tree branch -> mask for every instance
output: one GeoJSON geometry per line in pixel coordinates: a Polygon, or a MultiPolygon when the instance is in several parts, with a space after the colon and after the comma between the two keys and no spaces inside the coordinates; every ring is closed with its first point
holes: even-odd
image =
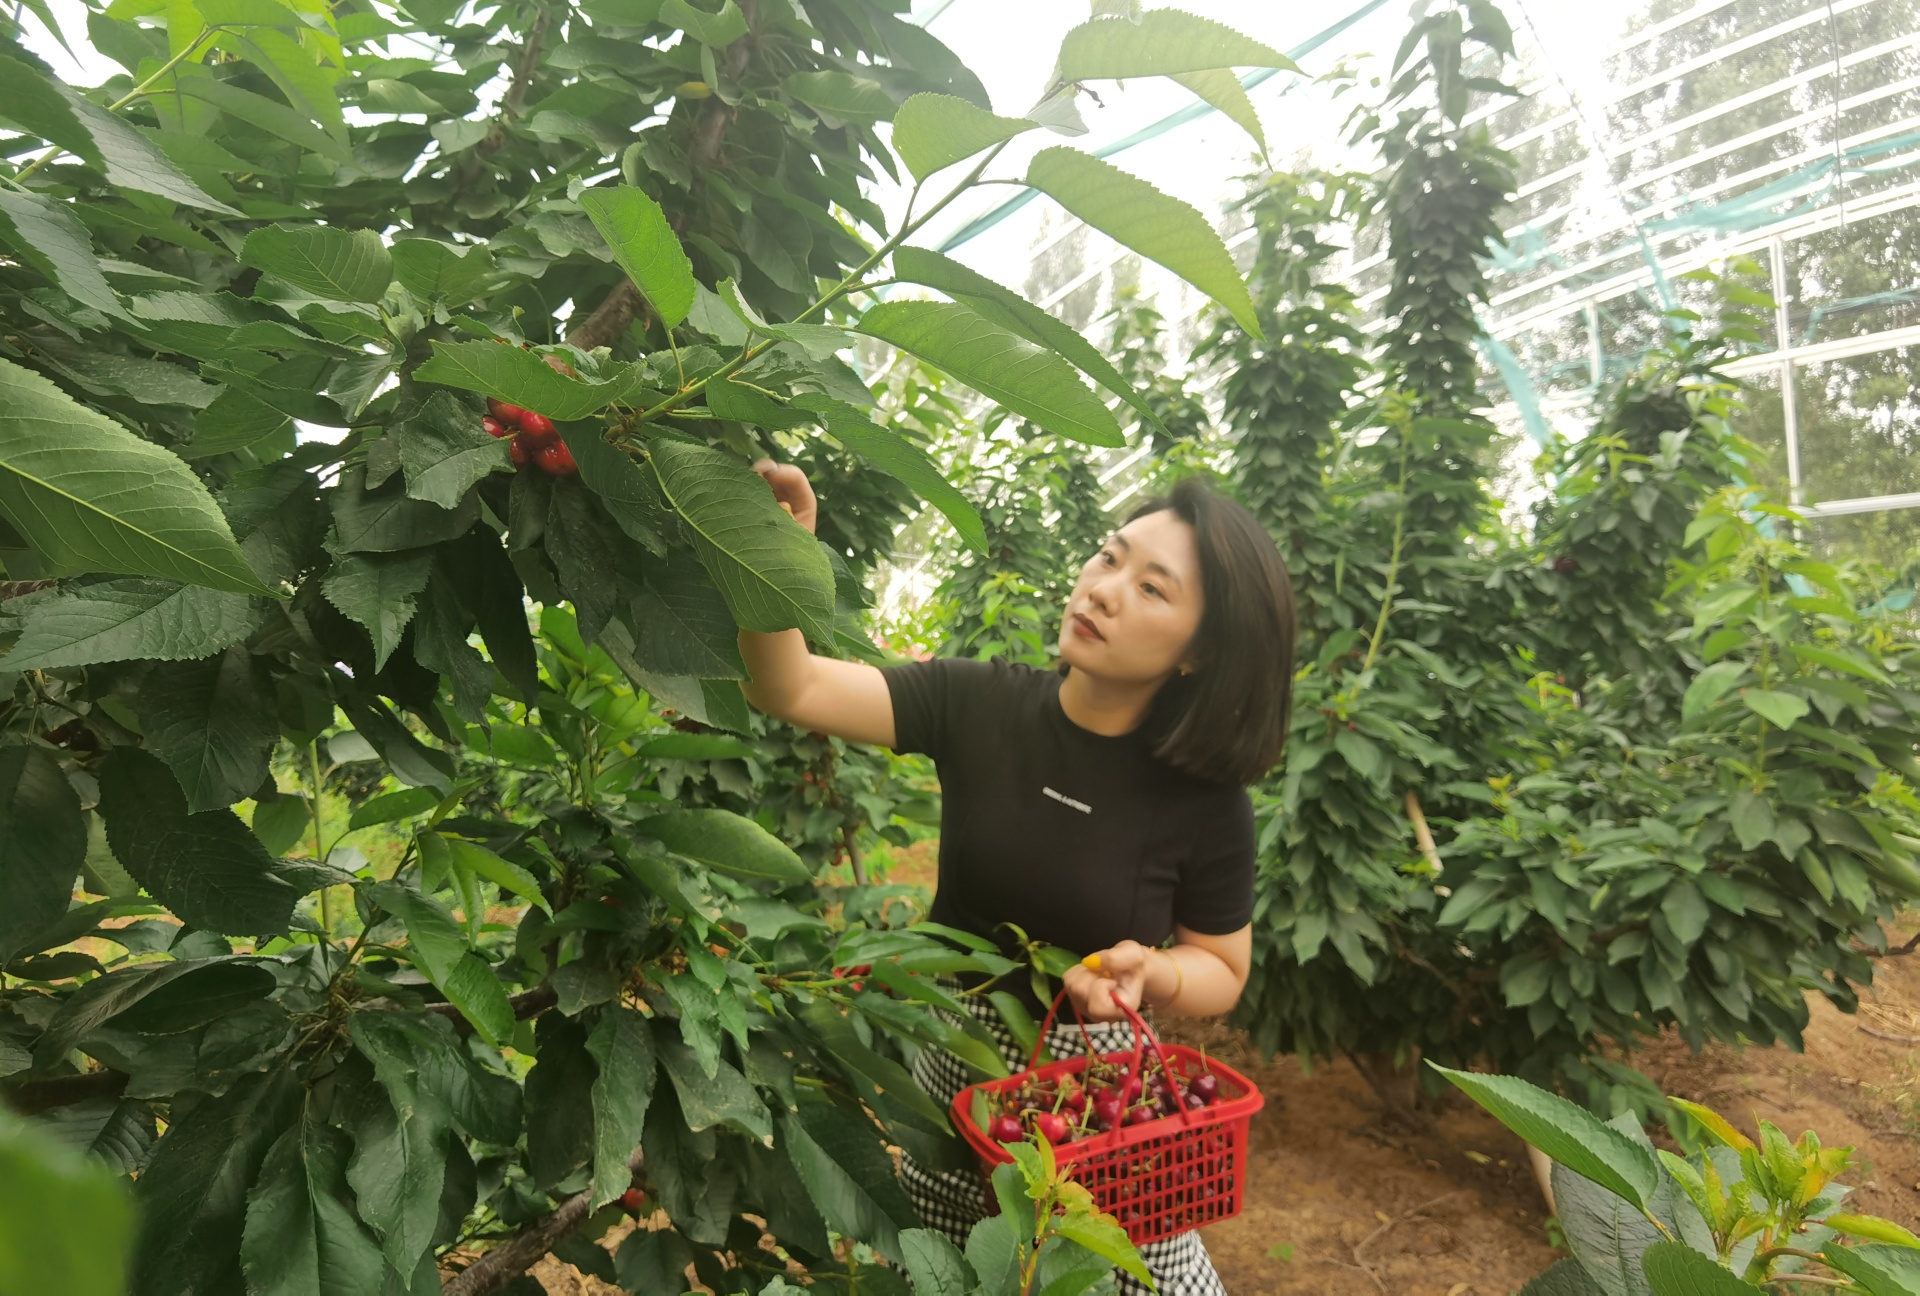
{"type": "Polygon", "coordinates": [[[129,1077],[119,1071],[103,1070],[83,1074],[22,1082],[0,1087],[0,1101],[20,1115],[31,1115],[92,1099],[117,1098],[126,1087],[129,1077]]]}
{"type": "Polygon", "coordinates": [[[516,62],[512,80],[502,102],[503,116],[510,119],[518,118],[523,110],[525,98],[544,47],[544,42],[553,22],[551,10],[542,8],[530,29],[519,58],[516,62]]]}
{"type": "MultiPolygon", "coordinates": [[[[472,1265],[444,1285],[443,1296],[482,1296],[497,1290],[526,1271],[584,1223],[590,1213],[590,1188],[568,1198],[553,1212],[484,1254],[472,1265]]],[[[637,1177],[643,1168],[643,1153],[637,1148],[630,1157],[629,1168],[637,1177]]]]}
{"type": "MultiPolygon", "coordinates": [[[[557,1005],[557,991],[549,984],[544,984],[509,997],[516,1021],[524,1021],[552,1008],[557,1005]]],[[[473,1026],[453,1003],[427,1003],[427,1010],[448,1018],[457,1033],[467,1035],[473,1033],[473,1026]]]]}

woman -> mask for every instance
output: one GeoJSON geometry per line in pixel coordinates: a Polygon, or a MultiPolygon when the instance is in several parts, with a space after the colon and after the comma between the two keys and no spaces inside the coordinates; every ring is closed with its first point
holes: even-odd
{"type": "MultiPolygon", "coordinates": [[[[940,659],[883,668],[811,655],[801,631],[739,634],[751,701],[759,710],[804,728],[933,757],[944,800],[934,920],[1005,943],[1009,922],[1036,939],[1100,957],[1063,978],[1072,1003],[1094,1026],[1097,1050],[1131,1048],[1132,1032],[1117,1004],[1199,1015],[1222,1014],[1235,1005],[1250,971],[1255,835],[1247,787],[1279,760],[1286,732],[1295,626],[1286,568],[1267,533],[1239,506],[1191,478],[1139,508],[1083,567],[1064,612],[1058,673],[1011,663],[940,659]]],[[[931,1171],[907,1159],[901,1176],[925,1219],[961,1241],[988,1209],[978,1174],[931,1171]]],[[[1162,1296],[1209,1296],[1224,1292],[1197,1233],[1185,1233],[1142,1249],[1162,1296]]],[[[811,533],[818,513],[814,493],[797,466],[756,463],[778,500],[811,533]]],[[[954,1056],[929,1048],[916,1061],[914,1076],[943,1107],[973,1078],[954,1056]]],[[[989,1005],[979,1011],[1015,1070],[1028,1062],[989,1005]]],[[[1048,1043],[1058,1057],[1082,1052],[1082,1036],[1072,1024],[1056,1028],[1048,1043]]],[[[1123,1275],[1122,1292],[1146,1290],[1123,1275]]]]}

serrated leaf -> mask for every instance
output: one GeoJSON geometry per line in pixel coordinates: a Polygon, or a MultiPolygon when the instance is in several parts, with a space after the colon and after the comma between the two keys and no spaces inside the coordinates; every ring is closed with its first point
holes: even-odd
{"type": "Polygon", "coordinates": [[[249,1291],[304,1296],[364,1296],[384,1289],[386,1266],[379,1244],[350,1206],[345,1174],[349,1151],[345,1133],[307,1117],[282,1134],[266,1156],[248,1199],[240,1253],[249,1291]]]}
{"type": "Polygon", "coordinates": [[[691,263],[659,204],[640,190],[630,187],[585,190],[578,201],[614,254],[614,258],[649,301],[667,329],[684,322],[694,302],[695,284],[691,263]]]}
{"type": "Polygon", "coordinates": [[[1920,1255],[1907,1248],[1877,1245],[1847,1246],[1830,1240],[1820,1250],[1828,1267],[1855,1280],[1871,1296],[1920,1296],[1920,1255]]]}
{"type": "Polygon", "coordinates": [[[716,809],[675,810],[639,821],[633,828],[642,835],[653,837],[672,851],[725,874],[748,880],[795,884],[809,883],[813,876],[798,856],[787,846],[751,820],[728,811],[716,809]]]}
{"type": "Polygon", "coordinates": [[[100,810],[114,858],[157,900],[190,926],[225,934],[261,936],[284,932],[300,890],[275,874],[274,863],[247,825],[226,808],[190,814],[185,798],[169,768],[156,757],[133,747],[116,748],[99,768],[100,810]]]}
{"type": "Polygon", "coordinates": [[[414,372],[417,380],[478,392],[540,413],[556,421],[581,420],[615,403],[629,403],[645,386],[644,374],[638,366],[616,366],[616,376],[600,383],[570,378],[553,370],[537,355],[514,346],[484,341],[448,343],[435,341],[433,355],[414,372]]]}
{"type": "MultiPolygon", "coordinates": [[[[835,326],[800,323],[772,324],[764,320],[742,297],[734,280],[724,278],[717,286],[717,295],[739,321],[765,336],[793,342],[815,359],[824,359],[852,345],[852,341],[844,329],[835,326]]],[[[708,390],[710,405],[713,387],[711,383],[708,390]]]]}
{"type": "Polygon", "coordinates": [[[931,1229],[903,1229],[898,1236],[904,1262],[917,1296],[967,1296],[975,1290],[976,1277],[965,1258],[946,1236],[931,1229]]]}
{"type": "Polygon", "coordinates": [[[1652,1152],[1566,1099],[1540,1089],[1516,1077],[1470,1073],[1429,1064],[1527,1142],[1570,1170],[1611,1190],[1644,1212],[1660,1181],[1660,1169],[1652,1152]]]}
{"type": "Polygon", "coordinates": [[[829,1103],[804,1103],[797,1112],[781,1118],[780,1142],[827,1223],[837,1232],[861,1240],[897,1263],[902,1260],[898,1230],[917,1224],[916,1212],[899,1186],[879,1131],[865,1120],[829,1103]]]}
{"type": "Polygon", "coordinates": [[[89,234],[66,205],[34,193],[0,187],[0,238],[13,248],[25,262],[81,304],[117,318],[128,319],[127,310],[102,273],[89,234]]]}
{"type": "Polygon", "coordinates": [[[873,466],[895,477],[938,509],[950,520],[963,542],[983,555],[987,547],[984,525],[973,505],[941,475],[939,468],[925,452],[901,436],[874,425],[859,409],[841,401],[812,393],[796,397],[794,406],[818,414],[828,431],[848,449],[873,466]]]}
{"type": "Polygon", "coordinates": [[[225,519],[204,485],[179,458],[72,400],[42,376],[0,359],[0,507],[54,570],[68,574],[95,571],[169,579],[242,593],[268,593],[247,565],[225,519]]]}
{"type": "Polygon", "coordinates": [[[1920,1236],[1892,1221],[1877,1217],[1850,1213],[1840,1213],[1823,1217],[1820,1222],[1835,1231],[1872,1242],[1920,1250],[1920,1236]]]}
{"type": "Polygon", "coordinates": [[[646,1019],[635,1011],[617,1003],[605,1009],[585,1045],[599,1068],[590,1093],[594,1122],[592,1209],[620,1197],[631,1184],[630,1158],[634,1149],[640,1145],[657,1072],[651,1029],[646,1019]]]}
{"type": "Polygon", "coordinates": [[[940,253],[925,249],[906,247],[895,252],[892,265],[896,277],[931,287],[962,301],[989,321],[1063,356],[1101,387],[1124,399],[1152,427],[1165,432],[1164,426],[1150,405],[1093,344],[1072,327],[1003,286],[940,253]]]}
{"type": "Polygon", "coordinates": [[[453,866],[467,869],[504,890],[519,896],[551,916],[552,908],[541,890],[538,880],[527,870],[478,844],[458,837],[449,836],[445,839],[453,866]]]}
{"type": "Polygon", "coordinates": [[[1755,1146],[1752,1141],[1722,1116],[1704,1105],[1670,1096],[1667,1101],[1697,1122],[1722,1145],[1738,1151],[1751,1149],[1755,1146]]]}
{"type": "Polygon", "coordinates": [[[1576,1260],[1569,1258],[1560,1261],[1547,1270],[1533,1278],[1517,1296],[1610,1296],[1605,1290],[1595,1284],[1585,1273],[1576,1260]]]}
{"type": "Polygon", "coordinates": [[[1001,117],[953,95],[922,93],[911,96],[895,111],[892,138],[893,147],[916,180],[923,180],[951,165],[971,157],[996,144],[1038,127],[1038,123],[1027,119],[1001,117]]]}
{"type": "Polygon", "coordinates": [[[404,238],[396,241],[388,248],[397,280],[416,297],[428,301],[441,301],[450,306],[462,304],[473,299],[494,273],[495,267],[491,252],[483,245],[457,245],[426,238],[404,238]]]}
{"type": "Polygon", "coordinates": [[[1745,674],[1748,668],[1744,662],[1729,660],[1715,663],[1704,668],[1689,685],[1683,699],[1682,718],[1690,718],[1730,691],[1745,674]]]}
{"type": "Polygon", "coordinates": [[[478,501],[470,496],[452,511],[405,495],[402,482],[391,479],[375,490],[366,489],[366,469],[364,463],[345,468],[335,489],[326,494],[334,525],[334,539],[329,546],[341,553],[393,553],[422,549],[464,536],[478,515],[478,501]]]}
{"type": "Polygon", "coordinates": [[[1680,1242],[1660,1241],[1649,1247],[1642,1259],[1643,1270],[1656,1296],[1751,1296],[1755,1289],[1709,1258],[1680,1242]]]}
{"type": "Polygon", "coordinates": [[[349,831],[424,814],[436,808],[442,797],[436,790],[426,787],[408,788],[374,797],[354,809],[348,825],[349,831]]]}
{"type": "Polygon", "coordinates": [[[1263,128],[1253,104],[1240,78],[1229,69],[1221,68],[1176,74],[1170,78],[1191,91],[1240,126],[1254,141],[1263,158],[1268,151],[1263,128]]]}
{"type": "Polygon", "coordinates": [[[384,1253],[396,1272],[409,1273],[432,1246],[447,1169],[452,1094],[466,1079],[452,1031],[442,1018],[382,1012],[356,1012],[349,1024],[355,1047],[370,1065],[376,1084],[363,1082],[336,1101],[335,1114],[356,1145],[346,1171],[359,1211],[380,1233],[384,1253]]]}
{"type": "Polygon", "coordinates": [[[327,226],[266,226],[249,233],[239,256],[242,264],[262,270],[304,292],[324,300],[355,303],[378,303],[394,277],[393,261],[378,233],[369,229],[350,230],[327,226]]]}
{"type": "Polygon", "coordinates": [[[647,670],[665,676],[709,680],[744,679],[746,669],[738,651],[738,627],[723,592],[714,585],[703,568],[676,564],[648,570],[644,587],[634,601],[635,618],[640,622],[636,646],[637,661],[647,670]]]}
{"type": "Polygon", "coordinates": [[[701,562],[720,590],[739,628],[768,633],[798,627],[817,642],[832,643],[834,595],[831,565],[811,536],[777,505],[764,479],[734,457],[716,448],[664,437],[648,444],[647,454],[664,494],[692,534],[701,562]]]}
{"type": "Polygon", "coordinates": [[[1082,1246],[1144,1282],[1152,1280],[1137,1250],[1119,1224],[1111,1216],[1069,1213],[1055,1223],[1055,1231],[1065,1238],[1082,1246]]]}
{"type": "Polygon", "coordinates": [[[0,57],[0,117],[23,130],[96,164],[101,160],[91,134],[80,121],[59,86],[36,68],[10,57],[0,57]]]}
{"type": "Polygon", "coordinates": [[[1807,714],[1810,708],[1808,700],[1801,696],[1774,690],[1748,689],[1741,693],[1740,700],[1749,709],[1781,729],[1791,729],[1796,722],[1807,714]]]}
{"type": "Polygon", "coordinates": [[[367,629],[374,645],[376,669],[384,668],[415,615],[417,597],[425,589],[432,567],[432,552],[425,549],[396,553],[347,553],[338,559],[322,583],[322,591],[332,606],[367,629]]]}
{"type": "Polygon", "coordinates": [[[1251,336],[1264,339],[1250,295],[1223,241],[1205,217],[1189,204],[1161,192],[1151,184],[1084,152],[1055,146],[1038,153],[1029,164],[1026,183],[1050,196],[1075,216],[1194,286],[1224,307],[1251,336]]]}
{"type": "Polygon", "coordinates": [[[880,84],[870,79],[834,69],[792,73],[780,85],[784,92],[835,122],[853,122],[868,124],[892,118],[896,111],[896,103],[880,84]]]}
{"type": "Polygon", "coordinates": [[[1126,443],[1115,417],[1065,360],[958,303],[898,301],[882,303],[866,311],[856,330],[908,351],[1050,432],[1089,445],[1117,447],[1126,443]]]}
{"type": "Polygon", "coordinates": [[[696,1132],[724,1124],[757,1141],[772,1136],[772,1121],[767,1107],[743,1074],[726,1060],[716,1057],[710,1074],[692,1048],[678,1040],[663,1037],[658,1043],[661,1064],[674,1085],[687,1127],[696,1132]]]}
{"type": "Polygon", "coordinates": [[[437,901],[394,882],[368,886],[367,891],[381,907],[401,918],[409,934],[408,954],[418,967],[489,1043],[497,1046],[513,1032],[514,1014],[504,989],[488,964],[470,952],[451,913],[437,901]]]}
{"type": "Polygon", "coordinates": [[[197,659],[216,653],[249,635],[259,620],[258,605],[248,596],[167,581],[125,578],[87,584],[33,596],[20,611],[20,636],[1,663],[8,670],[49,669],[116,661],[197,659]]]}
{"type": "Polygon", "coordinates": [[[184,793],[190,812],[218,810],[255,793],[269,774],[269,758],[281,733],[272,677],[264,660],[238,646],[201,661],[158,664],[145,676],[137,704],[147,748],[168,764],[184,793]]]}
{"type": "Polygon", "coordinates": [[[664,0],[659,9],[658,21],[683,30],[699,43],[717,49],[725,47],[747,34],[748,25],[735,0],[723,0],[717,13],[698,8],[688,0],[664,0]]]}
{"type": "Polygon", "coordinates": [[[0,750],[0,967],[68,911],[75,879],[87,850],[87,822],[78,797],[51,752],[40,746],[12,745],[0,750]]]}
{"type": "Polygon", "coordinates": [[[416,415],[388,433],[398,444],[407,495],[451,509],[457,506],[474,484],[495,471],[512,471],[508,438],[495,438],[483,429],[477,416],[446,392],[435,392],[416,415]]]}
{"type": "Polygon", "coordinates": [[[1212,20],[1169,8],[1141,13],[1139,23],[1113,18],[1096,18],[1071,29],[1061,42],[1056,77],[1067,82],[1178,74],[1233,67],[1268,67],[1299,72],[1297,65],[1284,54],[1212,20]]]}

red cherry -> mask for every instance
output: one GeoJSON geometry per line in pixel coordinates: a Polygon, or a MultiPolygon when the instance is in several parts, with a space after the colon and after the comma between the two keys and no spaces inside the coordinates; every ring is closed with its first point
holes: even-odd
{"type": "Polygon", "coordinates": [[[482,418],[482,428],[490,435],[496,438],[511,435],[509,427],[493,416],[489,415],[482,418]]]}
{"type": "Polygon", "coordinates": [[[644,1194],[638,1188],[630,1187],[620,1197],[620,1207],[627,1213],[636,1215],[640,1212],[645,1200],[644,1194]]]}
{"type": "Polygon", "coordinates": [[[1020,1142],[1026,1137],[1018,1119],[1008,1114],[994,1118],[990,1128],[990,1137],[995,1141],[1001,1143],[1020,1142]]]}
{"type": "Polygon", "coordinates": [[[577,473],[577,466],[567,445],[557,440],[539,444],[534,452],[534,458],[540,468],[551,476],[569,476],[577,473]]]}
{"type": "Polygon", "coordinates": [[[1034,1117],[1035,1130],[1050,1143],[1060,1143],[1068,1140],[1069,1126],[1065,1118],[1055,1113],[1042,1111],[1034,1117]]]}
{"type": "Polygon", "coordinates": [[[1218,1078],[1210,1072],[1193,1078],[1188,1087],[1191,1094],[1199,1097],[1206,1103],[1210,1103],[1218,1099],[1218,1078]]]}
{"type": "Polygon", "coordinates": [[[607,907],[618,908],[622,907],[622,902],[618,897],[610,896],[601,896],[600,903],[607,907]]]}
{"type": "Polygon", "coordinates": [[[526,412],[521,407],[504,402],[488,396],[486,404],[491,415],[503,423],[511,425],[519,424],[526,412]]]}
{"type": "Polygon", "coordinates": [[[1088,1105],[1088,1098],[1083,1090],[1075,1090],[1067,1095],[1063,1104],[1066,1109],[1077,1114],[1084,1113],[1088,1105]]]}
{"type": "Polygon", "coordinates": [[[856,980],[850,983],[849,990],[854,993],[859,993],[864,989],[864,985],[862,981],[856,980]]]}
{"type": "Polygon", "coordinates": [[[526,437],[516,436],[510,443],[510,456],[515,468],[525,468],[531,459],[526,437]]]}
{"type": "Polygon", "coordinates": [[[1131,1103],[1140,1096],[1142,1089],[1141,1080],[1136,1076],[1129,1076],[1122,1090],[1126,1102],[1131,1103]]]}
{"type": "Polygon", "coordinates": [[[1100,1095],[1093,1100],[1093,1111],[1095,1123],[1103,1130],[1109,1130],[1120,1124],[1123,1118],[1125,1109],[1124,1101],[1118,1093],[1108,1092],[1100,1095]]]}
{"type": "Polygon", "coordinates": [[[1147,1106],[1140,1106],[1130,1110],[1127,1115],[1127,1123],[1134,1125],[1141,1125],[1158,1119],[1159,1115],[1154,1108],[1147,1106]]]}
{"type": "Polygon", "coordinates": [[[871,974],[872,968],[871,964],[856,965],[849,969],[849,974],[855,976],[865,976],[871,974]]]}
{"type": "Polygon", "coordinates": [[[1198,1110],[1209,1106],[1209,1101],[1196,1092],[1189,1092],[1184,1099],[1185,1106],[1190,1110],[1198,1110]]]}
{"type": "Polygon", "coordinates": [[[519,425],[523,431],[534,436],[543,438],[552,436],[555,431],[553,422],[545,416],[531,411],[522,411],[519,418],[519,425]]]}

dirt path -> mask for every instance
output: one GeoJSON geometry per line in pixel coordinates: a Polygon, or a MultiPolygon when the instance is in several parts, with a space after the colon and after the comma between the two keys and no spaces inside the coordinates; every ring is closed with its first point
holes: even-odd
{"type": "MultiPolygon", "coordinates": [[[[1216,1023],[1190,1023],[1178,1032],[1183,1042],[1200,1044],[1257,1079],[1269,1102],[1253,1126],[1247,1205],[1241,1216],[1206,1230],[1205,1238],[1232,1296],[1509,1296],[1560,1255],[1548,1246],[1543,1207],[1520,1141],[1463,1099],[1448,1104],[1431,1132],[1412,1133],[1383,1126],[1372,1092],[1344,1061],[1304,1073],[1293,1057],[1260,1065],[1243,1038],[1216,1023]]],[[[1855,1208],[1920,1227],[1920,955],[1880,960],[1876,986],[1857,1015],[1845,1015],[1816,999],[1804,1055],[1780,1048],[1739,1051],[1718,1045],[1697,1056],[1669,1037],[1634,1059],[1667,1093],[1707,1103],[1749,1129],[1756,1116],[1772,1120],[1793,1137],[1812,1127],[1826,1143],[1856,1146],[1865,1165],[1852,1178],[1855,1208]]],[[[585,1296],[612,1291],[549,1257],[535,1273],[550,1296],[585,1296]]]]}

